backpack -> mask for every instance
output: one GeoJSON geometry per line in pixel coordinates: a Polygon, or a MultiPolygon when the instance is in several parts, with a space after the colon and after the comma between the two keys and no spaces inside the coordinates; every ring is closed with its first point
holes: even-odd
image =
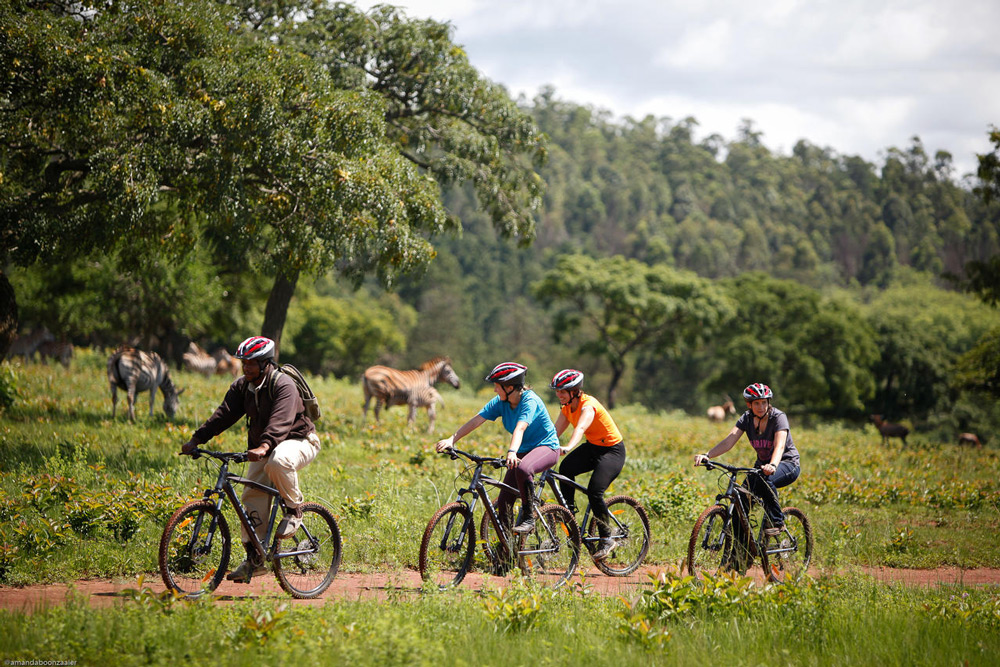
{"type": "MultiPolygon", "coordinates": [[[[306,415],[313,421],[320,419],[321,415],[321,411],[317,399],[302,374],[297,368],[290,364],[276,365],[276,370],[289,376],[294,382],[303,401],[306,415]]],[[[270,393],[273,380],[267,387],[270,393]]]]}

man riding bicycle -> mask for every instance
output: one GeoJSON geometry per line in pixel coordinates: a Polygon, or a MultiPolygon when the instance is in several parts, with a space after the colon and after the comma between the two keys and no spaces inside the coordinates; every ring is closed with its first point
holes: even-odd
{"type": "MultiPolygon", "coordinates": [[[[299,488],[297,471],[312,462],[318,453],[320,444],[314,425],[307,415],[297,387],[291,377],[278,371],[274,361],[275,342],[262,336],[253,336],[240,343],[235,356],[242,361],[243,375],[231,384],[221,404],[182,447],[181,454],[190,454],[200,446],[246,417],[248,422],[248,464],[246,478],[262,484],[271,484],[279,491],[287,511],[277,529],[277,536],[283,538],[293,535],[301,524],[303,496],[299,488]]],[[[270,510],[270,495],[247,486],[240,497],[258,537],[262,539],[266,530],[265,520],[270,510]]],[[[249,536],[243,528],[241,537],[248,556],[227,578],[238,583],[247,583],[251,576],[265,571],[251,545],[249,536]]]]}

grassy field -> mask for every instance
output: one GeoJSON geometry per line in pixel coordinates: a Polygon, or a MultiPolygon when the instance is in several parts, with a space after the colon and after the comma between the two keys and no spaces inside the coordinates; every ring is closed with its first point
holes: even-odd
{"type": "MultiPolygon", "coordinates": [[[[786,587],[761,587],[737,578],[701,588],[670,575],[631,601],[592,595],[582,586],[554,593],[519,582],[502,591],[459,591],[410,597],[391,605],[361,601],[332,601],[321,609],[284,606],[285,598],[220,607],[159,600],[147,593],[113,609],[94,611],[81,602],[29,616],[0,611],[0,654],[6,659],[74,659],[89,663],[209,662],[236,649],[235,662],[303,660],[368,664],[567,663],[590,659],[602,664],[688,664],[695,661],[750,663],[994,664],[1000,649],[1000,593],[995,589],[909,589],[872,582],[859,574],[861,566],[999,568],[1000,474],[996,449],[973,450],[911,436],[909,447],[884,446],[874,429],[817,423],[806,429],[792,421],[794,438],[802,455],[802,478],[782,493],[783,504],[802,507],[813,521],[820,579],[786,587]]],[[[166,421],[158,395],[156,414],[148,417],[148,393],[137,402],[137,424],[124,421],[120,394],[118,419],[113,421],[102,353],[83,351],[69,372],[59,367],[4,365],[20,392],[16,404],[0,414],[0,585],[22,585],[97,577],[156,577],[156,546],[166,516],[215,480],[211,464],[177,456],[180,445],[222,399],[227,380],[179,373],[174,382],[186,389],[177,419],[166,421]]],[[[415,567],[419,538],[434,509],[453,497],[459,464],[433,453],[433,441],[452,432],[487,400],[488,392],[442,390],[447,405],[438,412],[438,433],[427,435],[424,413],[415,432],[405,428],[405,410],[389,410],[380,426],[362,423],[360,387],[348,382],[316,379],[313,384],[325,413],[318,426],[324,449],[300,477],[306,497],[326,502],[339,518],[344,542],[343,571],[391,571],[415,567]]],[[[691,467],[691,456],[715,443],[731,426],[677,413],[656,414],[626,406],[613,413],[625,434],[630,461],[610,492],[634,495],[649,509],[654,540],[648,562],[665,566],[679,564],[694,519],[716,494],[718,475],[691,467]]],[[[507,440],[499,425],[486,425],[462,442],[464,450],[501,453],[507,440]]],[[[215,441],[219,449],[245,449],[242,428],[215,441]]],[[[743,442],[725,458],[732,463],[750,463],[750,450],[743,442]]],[[[555,411],[549,390],[538,390],[555,411]]]]}

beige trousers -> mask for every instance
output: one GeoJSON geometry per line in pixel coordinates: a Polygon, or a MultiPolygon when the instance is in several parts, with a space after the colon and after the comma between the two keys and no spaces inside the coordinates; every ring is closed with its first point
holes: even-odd
{"type": "MultiPolygon", "coordinates": [[[[297,471],[303,468],[314,460],[320,449],[320,442],[316,433],[312,433],[304,440],[286,440],[276,447],[268,458],[248,463],[245,478],[276,488],[288,507],[297,507],[303,503],[304,498],[299,487],[297,471]]],[[[259,539],[265,536],[266,524],[270,511],[270,494],[246,486],[241,496],[243,505],[259,539]]],[[[245,528],[241,526],[241,536],[244,543],[249,542],[249,536],[245,528]]]]}

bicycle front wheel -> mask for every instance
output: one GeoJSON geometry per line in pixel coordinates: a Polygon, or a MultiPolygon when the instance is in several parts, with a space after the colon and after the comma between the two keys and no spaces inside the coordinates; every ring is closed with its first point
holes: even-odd
{"type": "Polygon", "coordinates": [[[802,511],[794,507],[782,508],[785,515],[784,529],[778,536],[766,538],[764,559],[766,564],[765,569],[770,579],[778,584],[797,580],[807,569],[811,560],[813,545],[813,537],[810,522],[802,511]]]}
{"type": "Polygon", "coordinates": [[[227,571],[231,549],[231,539],[228,525],[223,515],[211,500],[197,500],[185,504],[170,517],[161,536],[159,551],[159,566],[162,579],[168,589],[178,594],[194,598],[216,589],[227,571]]]}
{"type": "Polygon", "coordinates": [[[538,516],[534,530],[530,533],[521,535],[518,554],[519,565],[524,575],[533,576],[542,584],[557,588],[562,585],[572,576],[578,564],[581,540],[579,530],[571,512],[562,506],[551,504],[537,510],[538,516]]]}
{"type": "Polygon", "coordinates": [[[735,511],[732,522],[729,518],[727,508],[715,504],[706,509],[696,521],[688,544],[687,565],[689,575],[701,578],[705,573],[714,575],[726,571],[734,571],[744,574],[752,561],[748,545],[750,537],[749,527],[741,522],[741,529],[734,534],[734,521],[743,521],[742,515],[735,511]]]}
{"type": "MultiPolygon", "coordinates": [[[[647,555],[650,542],[650,530],[648,518],[644,508],[635,498],[619,495],[610,498],[606,502],[611,519],[610,532],[617,545],[608,557],[595,563],[599,570],[609,576],[625,576],[635,571],[647,555]]],[[[593,516],[588,524],[584,540],[591,552],[595,549],[599,539],[598,520],[593,516]]]]}
{"type": "Polygon", "coordinates": [[[305,503],[301,506],[302,522],[294,534],[285,538],[276,539],[276,554],[272,563],[274,573],[282,588],[295,598],[308,599],[318,597],[329,587],[338,572],[342,554],[341,538],[339,528],[331,512],[324,506],[317,503],[305,503]]]}
{"type": "Polygon", "coordinates": [[[419,557],[419,568],[422,579],[435,584],[442,589],[459,584],[467,573],[472,563],[475,544],[475,528],[471,512],[466,504],[454,502],[441,507],[428,523],[421,541],[419,557]]]}

